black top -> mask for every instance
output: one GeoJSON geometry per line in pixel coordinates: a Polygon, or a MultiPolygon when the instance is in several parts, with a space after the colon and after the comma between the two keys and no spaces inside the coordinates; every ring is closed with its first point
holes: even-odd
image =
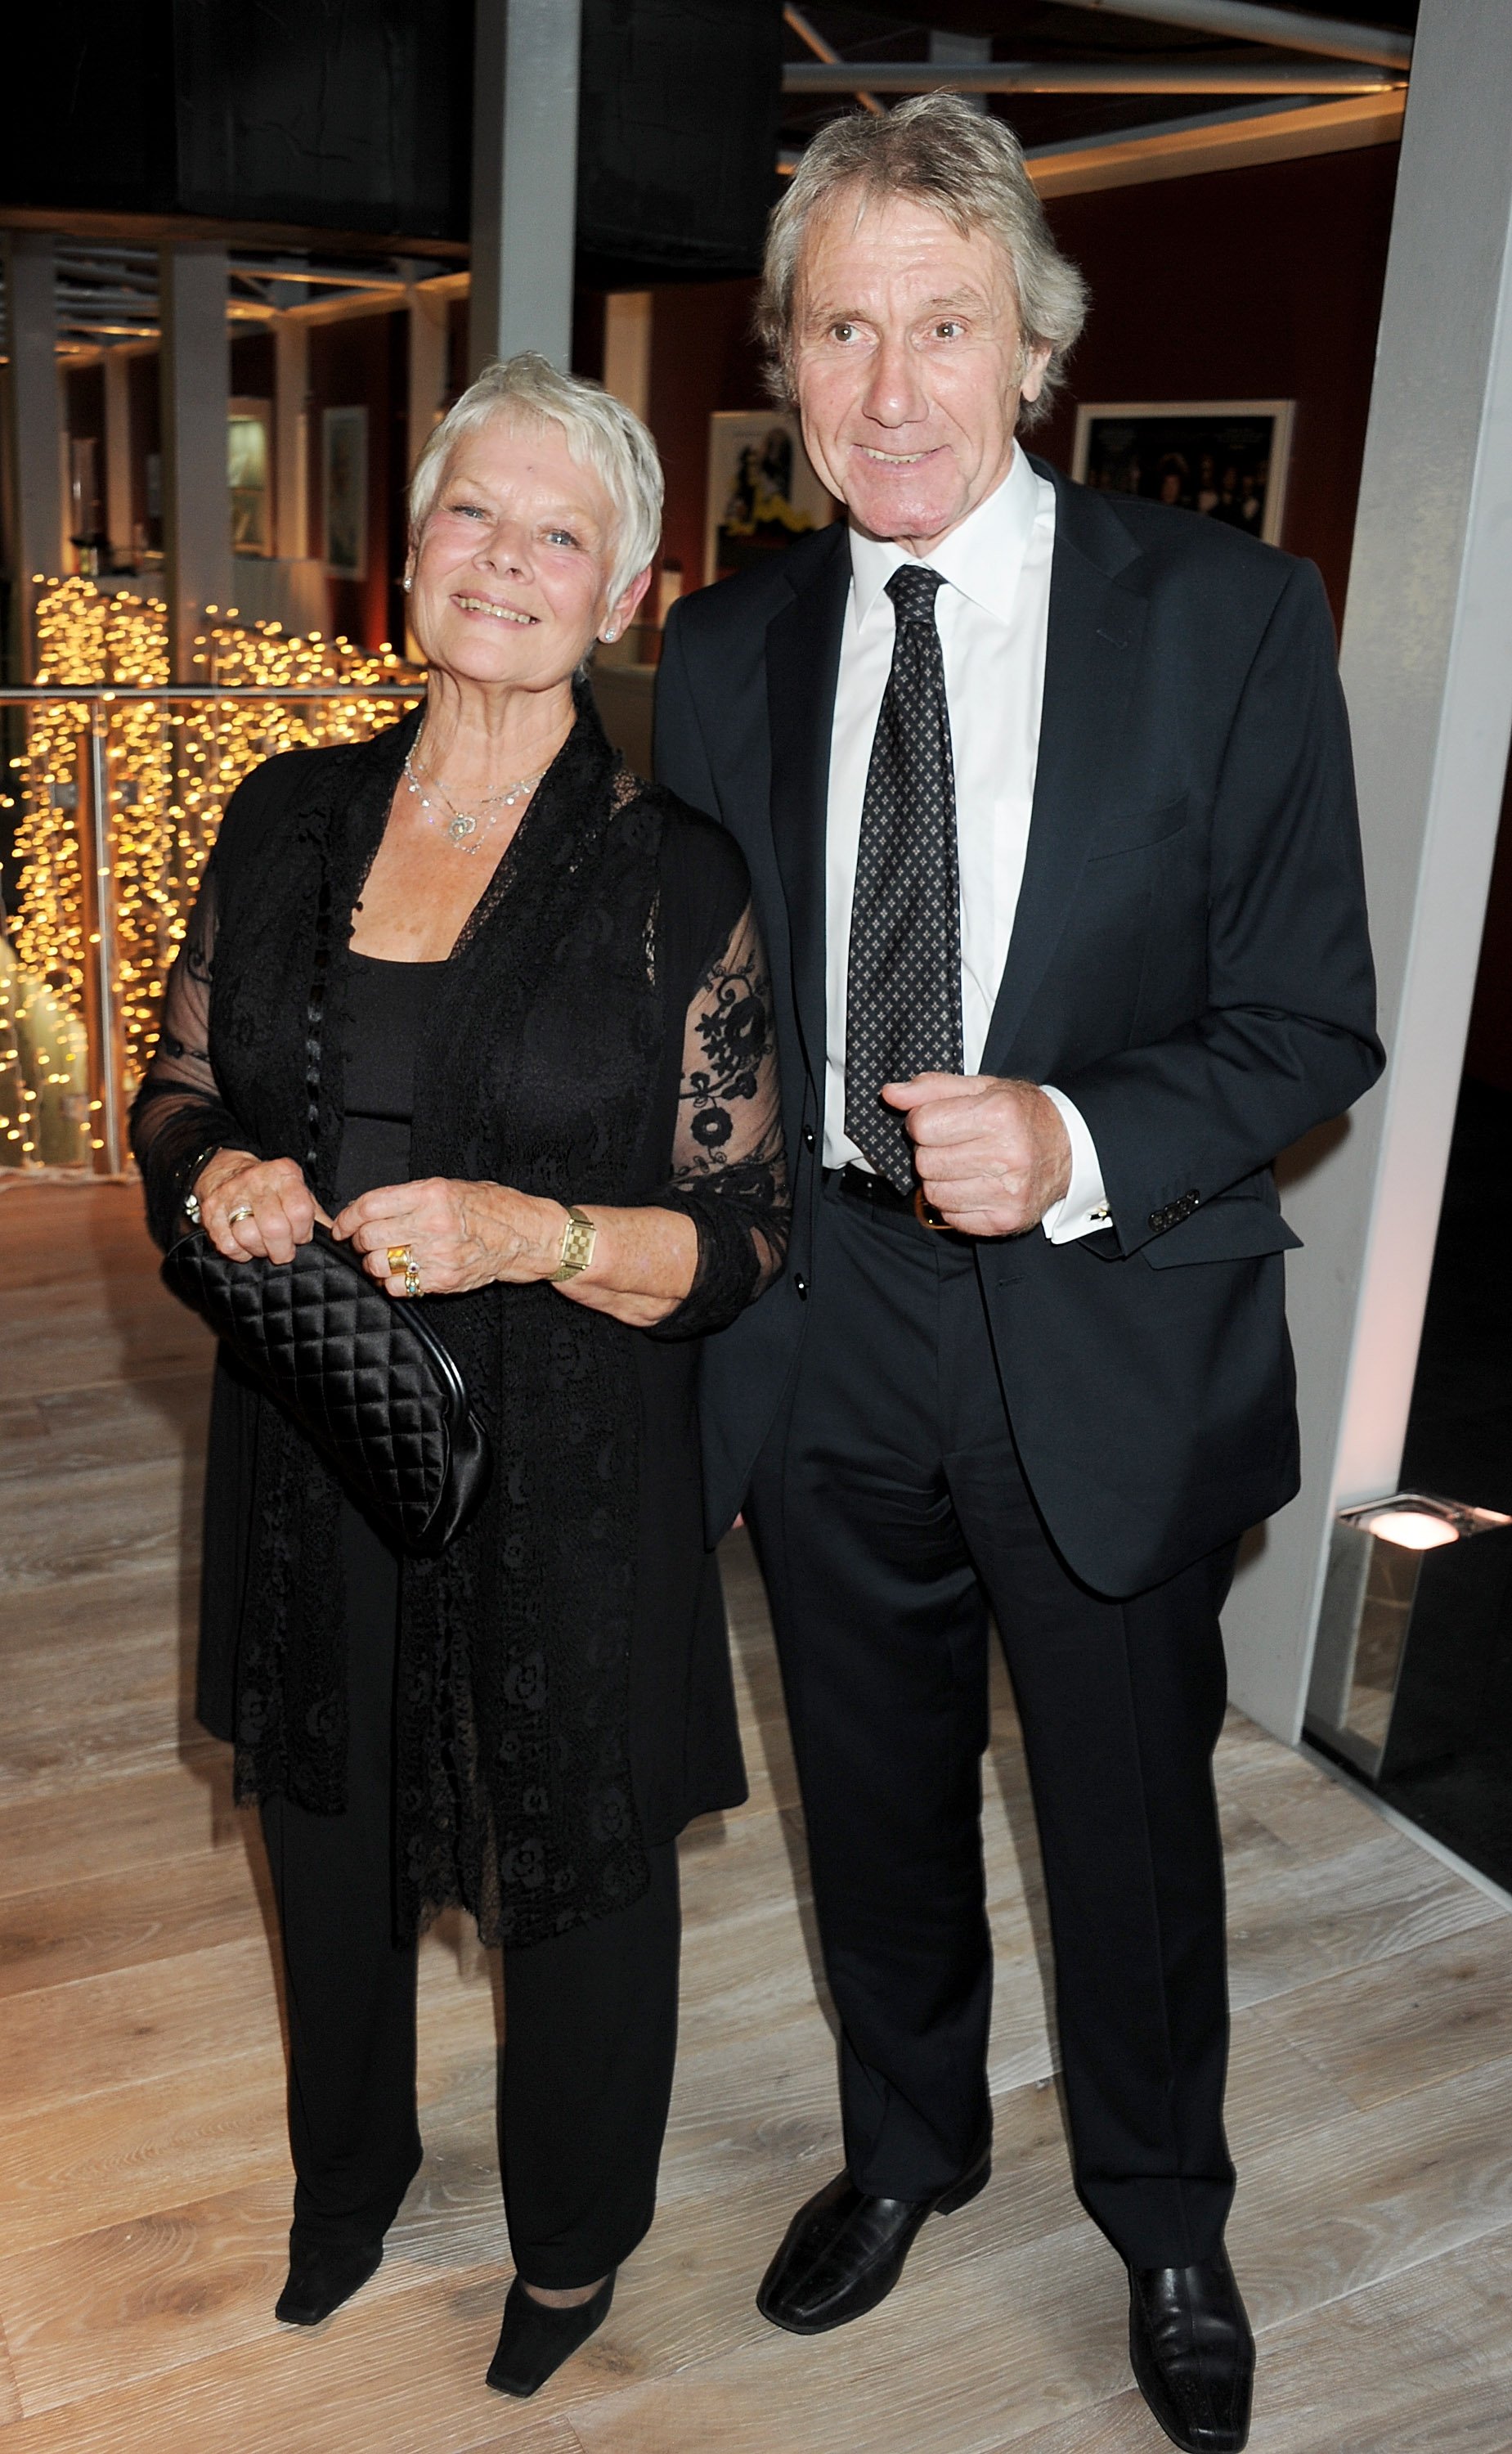
{"type": "MultiPolygon", "coordinates": [[[[786,1219],[771,1008],[743,861],[724,833],[620,767],[584,696],[577,724],[446,962],[416,967],[353,954],[349,920],[381,838],[413,719],[361,745],[280,758],[254,772],[230,804],[166,996],[163,1033],[132,1117],[155,1232],[171,1236],[185,1171],[210,1141],[299,1158],[328,1209],[378,1181],[430,1175],[507,1183],[539,1197],[682,1209],[698,1228],[699,1272],[686,1300],[653,1332],[637,1332],[543,1283],[427,1299],[492,1435],[496,1468],[483,1511],[438,1560],[403,1562],[395,1760],[401,1921],[460,1900],[488,1939],[525,1943],[620,1907],[645,1888],[647,1846],[745,1793],[717,1579],[704,1548],[694,1391],[699,1334],[729,1320],[781,1268],[786,1219]]],[[[347,1687],[337,1484],[289,1421],[221,1358],[207,1480],[199,1706],[209,1728],[235,1740],[239,1795],[283,1794],[318,1812],[344,1802],[347,1687]]]]}
{"type": "Polygon", "coordinates": [[[338,1209],[368,1190],[408,1179],[416,1052],[440,963],[393,961],[349,951],[343,1027],[346,1117],[336,1172],[334,1201],[338,1209]]]}

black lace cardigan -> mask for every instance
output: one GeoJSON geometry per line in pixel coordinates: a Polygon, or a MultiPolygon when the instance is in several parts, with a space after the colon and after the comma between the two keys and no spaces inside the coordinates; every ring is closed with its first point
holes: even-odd
{"type": "MultiPolygon", "coordinates": [[[[487,1507],[439,1560],[403,1563],[396,1732],[397,1892],[401,1931],[453,1901],[475,1913],[485,1939],[525,1943],[605,1914],[635,1898],[647,1877],[627,1732],[638,1564],[646,1565],[643,1491],[687,1479],[692,1378],[666,1348],[728,1323],[782,1266],[786,1206],[770,995],[741,855],[724,832],[622,767],[583,692],[576,724],[439,976],[416,1059],[411,1174],[500,1181],[565,1200],[672,1206],[695,1220],[700,1258],[690,1296],[656,1331],[634,1331],[538,1283],[431,1300],[494,1439],[495,1470],[487,1507]]],[[[131,1120],[154,1235],[180,1233],[185,1173],[213,1142],[309,1158],[316,1193],[328,1199],[342,1131],[341,1031],[310,1028],[311,1005],[340,1015],[350,924],[418,718],[365,743],[277,757],[250,774],[230,802],[166,996],[162,1032],[131,1120]]],[[[287,1416],[245,1383],[236,1393],[237,1524],[208,1487],[207,1541],[236,1549],[235,1628],[206,1631],[234,1661],[230,1713],[239,1796],[287,1795],[316,1812],[344,1804],[347,1690],[337,1485],[287,1416]]],[[[207,1607],[227,1610],[227,1579],[207,1576],[207,1607]]],[[[664,1539],[690,1543],[690,1516],[674,1511],[664,1539]]]]}

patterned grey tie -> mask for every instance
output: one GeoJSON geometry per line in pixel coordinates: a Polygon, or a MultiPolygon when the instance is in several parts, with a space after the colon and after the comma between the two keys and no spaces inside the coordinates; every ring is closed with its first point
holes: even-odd
{"type": "Polygon", "coordinates": [[[912,1149],[902,1116],[880,1100],[881,1086],[925,1071],[963,1072],[959,882],[952,751],[935,600],[943,576],[925,566],[901,565],[886,585],[896,614],[895,653],[876,728],[864,800],[849,941],[846,1008],[846,1132],[874,1168],[904,1194],[916,1186],[912,1149]]]}

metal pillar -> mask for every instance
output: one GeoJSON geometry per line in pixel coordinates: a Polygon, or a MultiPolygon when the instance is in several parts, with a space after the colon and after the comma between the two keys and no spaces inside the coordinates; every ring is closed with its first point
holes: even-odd
{"type": "Polygon", "coordinates": [[[408,296],[408,465],[411,473],[420,453],[445,409],[448,369],[448,300],[411,282],[408,296]]]}
{"type": "Polygon", "coordinates": [[[1289,1266],[1290,1307],[1299,1366],[1305,1482],[1301,1498],[1267,1527],[1259,1554],[1239,1581],[1226,1621],[1236,1702],[1283,1738],[1299,1734],[1333,1509],[1392,1490],[1398,1475],[1442,1198],[1512,725],[1512,61],[1504,0],[1422,0],[1415,44],[1341,663],[1355,737],[1372,922],[1390,1071],[1343,1128],[1328,1129],[1287,1161],[1286,1208],[1306,1245],[1289,1266]]]}
{"type": "Polygon", "coordinates": [[[228,255],[223,247],[170,243],[160,250],[162,432],[166,576],[172,677],[179,682],[195,678],[193,641],[208,604],[225,608],[232,596],[228,448],[229,349],[227,316],[228,255]]]}
{"type": "Polygon", "coordinates": [[[575,227],[581,9],[578,0],[476,0],[476,30],[469,368],[474,376],[487,360],[535,349],[566,371],[570,360],[575,227]]]}
{"type": "Polygon", "coordinates": [[[105,406],[105,527],[113,554],[121,561],[130,561],[133,551],[130,434],[129,360],[121,350],[107,350],[103,364],[105,406]]]}
{"type": "Polygon", "coordinates": [[[274,510],[277,555],[284,561],[298,561],[308,554],[308,326],[304,320],[281,316],[274,326],[275,373],[274,426],[274,510]]]}
{"type": "Polygon", "coordinates": [[[84,986],[91,1163],[96,1173],[119,1177],[125,1165],[124,1053],[116,922],[116,897],[105,705],[97,698],[90,702],[88,726],[80,734],[76,804],[84,928],[86,939],[84,986]]]}
{"type": "Polygon", "coordinates": [[[13,611],[13,668],[29,683],[36,671],[34,629],[35,574],[56,578],[63,569],[62,425],[56,353],[53,241],[51,234],[13,231],[5,233],[5,273],[9,359],[7,432],[10,463],[6,492],[11,527],[9,553],[17,584],[13,611]]]}

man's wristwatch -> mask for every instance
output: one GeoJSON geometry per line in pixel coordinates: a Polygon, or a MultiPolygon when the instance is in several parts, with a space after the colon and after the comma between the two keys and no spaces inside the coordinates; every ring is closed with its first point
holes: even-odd
{"type": "Polygon", "coordinates": [[[567,1221],[563,1233],[560,1264],[547,1283],[557,1284],[574,1278],[588,1267],[593,1257],[598,1230],[597,1224],[574,1205],[568,1204],[567,1221]]]}

